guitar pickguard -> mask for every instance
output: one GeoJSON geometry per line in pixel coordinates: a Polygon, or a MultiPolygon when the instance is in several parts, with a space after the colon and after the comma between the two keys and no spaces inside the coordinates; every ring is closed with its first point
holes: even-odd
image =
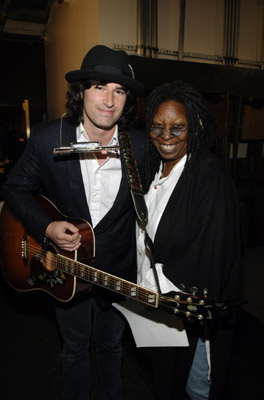
{"type": "Polygon", "coordinates": [[[43,258],[44,257],[37,253],[31,258],[30,265],[30,276],[27,282],[31,287],[42,285],[46,285],[52,289],[59,285],[63,285],[66,283],[67,279],[66,275],[63,272],[56,269],[53,271],[48,271],[44,269],[43,264],[44,263],[43,258]]]}

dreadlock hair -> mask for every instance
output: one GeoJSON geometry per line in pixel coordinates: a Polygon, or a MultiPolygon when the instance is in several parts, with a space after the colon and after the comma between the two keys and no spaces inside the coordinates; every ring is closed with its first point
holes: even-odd
{"type": "Polygon", "coordinates": [[[149,134],[153,121],[155,115],[160,104],[172,100],[183,104],[186,109],[188,123],[187,146],[187,158],[184,169],[185,176],[187,177],[189,171],[193,166],[196,160],[198,153],[202,150],[208,149],[214,144],[215,136],[216,120],[207,103],[203,96],[196,91],[190,84],[180,81],[175,81],[170,83],[166,83],[154,89],[149,95],[146,100],[145,116],[146,126],[146,169],[147,185],[149,186],[160,166],[161,157],[149,139],[149,134]]]}
{"type": "MultiPolygon", "coordinates": [[[[66,117],[71,124],[77,127],[83,120],[83,105],[84,91],[94,85],[106,85],[109,81],[105,81],[90,79],[92,80],[81,81],[75,82],[70,84],[67,91],[66,96],[67,101],[66,104],[66,117]]],[[[126,129],[131,126],[135,118],[135,99],[132,93],[128,88],[124,88],[126,93],[126,101],[124,109],[122,114],[118,122],[118,126],[120,130],[126,129]]]]}

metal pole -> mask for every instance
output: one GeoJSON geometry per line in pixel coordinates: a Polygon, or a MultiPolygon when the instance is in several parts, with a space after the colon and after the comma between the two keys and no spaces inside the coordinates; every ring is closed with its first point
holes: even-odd
{"type": "Polygon", "coordinates": [[[178,50],[178,58],[179,60],[183,60],[184,44],[184,36],[185,20],[185,16],[186,0],[180,0],[180,4],[179,23],[179,31],[178,50]]]}

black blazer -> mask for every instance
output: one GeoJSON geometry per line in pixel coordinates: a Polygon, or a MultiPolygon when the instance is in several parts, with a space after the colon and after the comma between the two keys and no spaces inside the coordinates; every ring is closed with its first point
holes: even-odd
{"type": "Polygon", "coordinates": [[[184,284],[189,291],[192,286],[197,286],[199,290],[198,294],[202,297],[204,288],[208,288],[208,297],[217,297],[217,300],[224,301],[230,297],[237,298],[240,266],[240,250],[238,204],[234,185],[230,176],[224,169],[220,161],[208,150],[200,153],[194,167],[187,177],[182,174],[170,197],[159,223],[154,240],[155,261],[164,264],[163,273],[177,286],[184,284]]]}
{"type": "MultiPolygon", "coordinates": [[[[163,273],[176,285],[185,284],[188,292],[192,286],[197,286],[199,290],[199,295],[203,296],[203,289],[208,288],[208,297],[215,297],[221,301],[227,301],[231,297],[236,302],[238,294],[240,275],[240,250],[238,204],[234,184],[218,159],[209,150],[200,153],[194,167],[187,177],[182,174],[170,197],[159,223],[154,240],[154,253],[155,261],[164,264],[163,273]]],[[[230,312],[220,314],[220,320],[215,323],[209,324],[209,331],[211,351],[211,369],[212,382],[209,399],[228,399],[227,391],[234,388],[227,385],[232,353],[235,318],[235,310],[231,308],[230,312]]],[[[187,364],[187,370],[190,370],[195,348],[194,344],[200,334],[199,325],[185,323],[191,345],[183,363],[187,364]]],[[[181,382],[185,389],[186,382],[181,382]]]]}
{"type": "MultiPolygon", "coordinates": [[[[7,181],[3,189],[3,195],[6,202],[15,215],[20,219],[28,231],[38,241],[42,243],[47,225],[51,222],[51,218],[39,206],[32,195],[40,191],[48,197],[65,216],[84,219],[92,225],[90,214],[85,194],[78,155],[74,154],[63,156],[54,155],[53,149],[61,145],[68,146],[72,142],[76,142],[76,128],[69,124],[67,120],[63,118],[62,131],[62,143],[60,143],[60,120],[41,123],[33,127],[32,132],[24,153],[10,173],[7,181]]],[[[128,280],[136,280],[135,231],[135,213],[125,174],[124,163],[121,156],[122,170],[122,178],[117,197],[112,208],[94,229],[95,237],[97,264],[104,270],[128,280]]],[[[134,130],[130,130],[130,136],[139,171],[144,171],[144,133],[134,130]]]]}

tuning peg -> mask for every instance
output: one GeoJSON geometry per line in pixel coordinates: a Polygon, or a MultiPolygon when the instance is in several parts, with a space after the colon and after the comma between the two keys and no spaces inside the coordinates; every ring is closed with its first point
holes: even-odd
{"type": "Polygon", "coordinates": [[[204,297],[207,297],[208,293],[208,289],[206,288],[204,288],[204,297]]]}
{"type": "Polygon", "coordinates": [[[193,296],[197,296],[196,295],[198,292],[198,288],[195,286],[194,286],[190,288],[191,291],[193,296]]]}
{"type": "Polygon", "coordinates": [[[185,291],[186,287],[184,284],[180,284],[179,287],[180,291],[183,292],[185,291]]]}

